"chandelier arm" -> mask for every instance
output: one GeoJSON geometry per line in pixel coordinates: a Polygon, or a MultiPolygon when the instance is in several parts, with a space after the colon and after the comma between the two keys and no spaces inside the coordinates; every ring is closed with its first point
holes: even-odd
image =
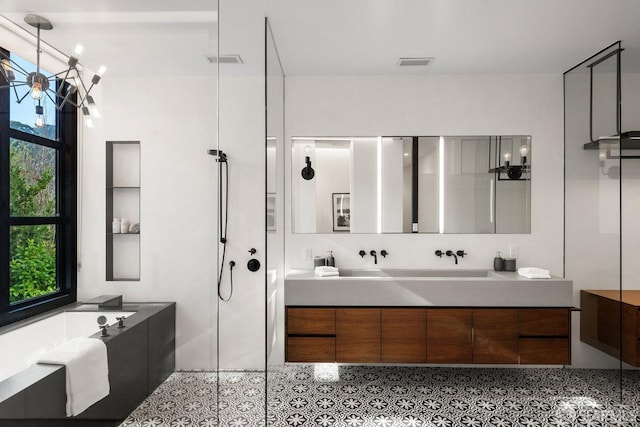
{"type": "MultiPolygon", "coordinates": [[[[17,100],[17,103],[20,104],[27,96],[31,92],[27,91],[22,97],[17,100]]],[[[16,92],[16,97],[18,97],[17,90],[16,92]]]]}
{"type": "Polygon", "coordinates": [[[78,104],[80,107],[83,106],[86,99],[95,84],[92,82],[88,90],[86,87],[84,83],[81,78],[80,78],[82,89],[83,87],[84,93],[84,97],[81,92],[80,94],[79,92],[80,98],[78,104]]]}
{"type": "Polygon", "coordinates": [[[50,89],[46,91],[45,92],[46,95],[56,107],[57,109],[57,103],[55,99],[55,95],[53,98],[50,93],[50,92],[56,94],[51,90],[50,89]]]}
{"type": "Polygon", "coordinates": [[[27,76],[29,75],[29,72],[13,60],[11,58],[0,51],[0,56],[4,59],[8,60],[10,63],[12,71],[13,70],[26,77],[27,76]]]}
{"type": "MultiPolygon", "coordinates": [[[[62,84],[60,84],[56,93],[56,96],[60,97],[64,97],[62,95],[62,93],[64,87],[64,83],[66,83],[68,77],[71,70],[71,67],[70,67],[65,71],[64,71],[65,74],[63,78],[62,79],[62,84]]],[[[61,72],[55,75],[56,76],[63,73],[63,72],[61,72]]]]}

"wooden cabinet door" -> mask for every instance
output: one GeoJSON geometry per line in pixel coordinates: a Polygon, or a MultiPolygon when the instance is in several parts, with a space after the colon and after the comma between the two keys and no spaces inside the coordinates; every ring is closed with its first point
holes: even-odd
{"type": "Polygon", "coordinates": [[[380,362],[381,350],[381,338],[380,321],[381,313],[380,309],[358,308],[341,308],[336,310],[336,362],[365,363],[373,363],[380,362]]]}
{"type": "Polygon", "coordinates": [[[325,362],[327,363],[335,362],[335,337],[312,337],[296,336],[287,338],[287,362],[325,362]]]}
{"type": "Polygon", "coordinates": [[[570,364],[570,343],[569,338],[550,338],[521,338],[519,340],[519,350],[520,364],[534,364],[541,365],[545,364],[564,365],[570,364]]]}
{"type": "Polygon", "coordinates": [[[426,346],[428,363],[472,363],[473,358],[472,333],[472,320],[473,318],[471,309],[427,309],[427,344],[426,346]]]}
{"type": "Polygon", "coordinates": [[[426,309],[411,309],[413,308],[402,309],[382,308],[381,311],[381,361],[384,363],[422,363],[426,362],[426,309]]]}
{"type": "Polygon", "coordinates": [[[524,337],[545,337],[549,336],[558,337],[565,337],[569,335],[570,329],[570,313],[569,309],[561,308],[551,308],[547,309],[519,309],[519,336],[524,337]]]}
{"type": "Polygon", "coordinates": [[[518,353],[518,309],[473,309],[473,326],[474,330],[473,349],[473,362],[484,364],[517,364],[519,360],[518,353]]]}
{"type": "Polygon", "coordinates": [[[287,335],[335,335],[335,309],[331,308],[315,308],[291,307],[287,309],[287,335]]]}

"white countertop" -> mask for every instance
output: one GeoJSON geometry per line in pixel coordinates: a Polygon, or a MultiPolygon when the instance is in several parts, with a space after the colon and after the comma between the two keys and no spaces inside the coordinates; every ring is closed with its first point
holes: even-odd
{"type": "Polygon", "coordinates": [[[555,277],[548,279],[527,279],[514,272],[501,272],[487,271],[485,276],[477,277],[485,273],[485,270],[454,270],[453,274],[471,274],[476,277],[452,277],[444,270],[416,270],[425,274],[434,274],[430,277],[407,277],[411,270],[402,270],[403,277],[384,276],[380,277],[316,277],[312,270],[291,271],[285,278],[285,304],[304,306],[428,306],[461,307],[571,307],[573,303],[573,284],[571,280],[555,277]]]}

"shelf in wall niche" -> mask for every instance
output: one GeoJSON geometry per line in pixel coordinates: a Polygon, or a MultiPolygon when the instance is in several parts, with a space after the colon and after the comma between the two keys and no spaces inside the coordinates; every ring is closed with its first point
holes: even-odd
{"type": "Polygon", "coordinates": [[[141,146],[139,141],[106,141],[106,210],[105,215],[106,253],[106,281],[133,282],[140,281],[141,238],[139,233],[113,233],[113,218],[125,218],[129,224],[140,223],[141,171],[141,146]]]}
{"type": "MultiPolygon", "coordinates": [[[[586,150],[598,150],[601,148],[608,148],[614,144],[616,149],[627,150],[640,150],[640,131],[629,131],[620,134],[607,137],[603,137],[595,141],[583,144],[583,148],[586,150]]],[[[630,157],[631,158],[637,158],[637,156],[621,156],[624,158],[630,157]]]]}

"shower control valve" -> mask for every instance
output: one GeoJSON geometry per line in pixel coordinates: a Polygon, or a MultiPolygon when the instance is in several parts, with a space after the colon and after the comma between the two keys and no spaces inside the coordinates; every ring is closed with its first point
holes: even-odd
{"type": "Polygon", "coordinates": [[[110,326],[107,324],[103,325],[101,325],[99,326],[101,330],[101,337],[108,337],[109,335],[107,331],[107,328],[110,326]]]}
{"type": "Polygon", "coordinates": [[[460,257],[463,257],[468,254],[463,250],[457,250],[456,253],[456,255],[460,257]]]}
{"type": "Polygon", "coordinates": [[[252,255],[253,255],[258,251],[254,248],[250,248],[248,252],[252,255]]]}
{"type": "Polygon", "coordinates": [[[441,258],[442,258],[443,254],[444,254],[442,250],[436,250],[435,253],[435,255],[441,258]]]}
{"type": "Polygon", "coordinates": [[[366,253],[364,250],[360,250],[358,254],[363,258],[365,258],[363,257],[367,254],[366,253]]]}
{"type": "Polygon", "coordinates": [[[385,258],[386,258],[387,254],[388,255],[390,254],[385,250],[384,249],[380,251],[380,255],[385,258]]]}

